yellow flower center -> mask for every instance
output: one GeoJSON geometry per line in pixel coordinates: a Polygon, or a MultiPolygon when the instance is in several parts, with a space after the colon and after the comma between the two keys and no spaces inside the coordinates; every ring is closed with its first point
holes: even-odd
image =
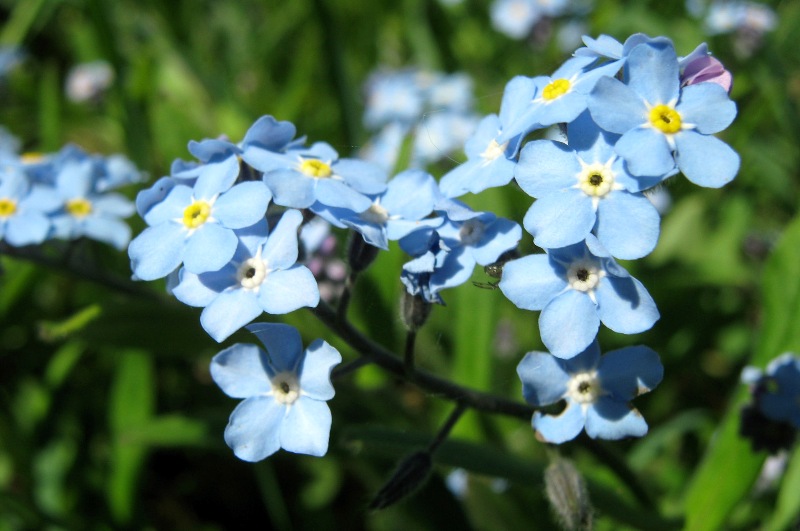
{"type": "Polygon", "coordinates": [[[303,160],[300,166],[300,171],[308,176],[316,178],[325,178],[330,177],[332,173],[330,165],[317,159],[306,159],[308,160],[303,160]]]}
{"type": "Polygon", "coordinates": [[[92,206],[91,202],[84,198],[77,198],[66,201],[65,209],[74,217],[82,218],[88,215],[92,212],[92,206]]]}
{"type": "Polygon", "coordinates": [[[544,99],[550,101],[559,98],[569,91],[571,85],[569,80],[562,78],[553,81],[544,87],[542,95],[544,99]]]}
{"type": "Polygon", "coordinates": [[[649,117],[650,123],[664,134],[674,134],[681,130],[681,115],[674,109],[667,105],[661,104],[653,107],[650,111],[649,117]]]}
{"type": "Polygon", "coordinates": [[[7,198],[0,198],[0,218],[7,218],[13,215],[16,211],[16,203],[14,200],[7,198]]]}
{"type": "Polygon", "coordinates": [[[206,222],[211,212],[211,207],[206,201],[196,201],[184,209],[183,222],[186,227],[190,229],[196,229],[206,222]]]}
{"type": "Polygon", "coordinates": [[[29,152],[23,153],[20,157],[20,161],[24,164],[35,164],[44,161],[44,154],[37,152],[29,152]]]}

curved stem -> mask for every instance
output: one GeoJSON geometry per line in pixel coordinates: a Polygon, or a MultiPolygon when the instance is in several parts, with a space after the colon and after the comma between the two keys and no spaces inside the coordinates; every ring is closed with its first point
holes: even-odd
{"type": "Polygon", "coordinates": [[[434,394],[449,399],[463,402],[466,406],[476,410],[516,417],[529,421],[535,409],[528,405],[464,387],[416,369],[407,373],[405,362],[388,350],[364,336],[348,322],[340,321],[336,313],[326,304],[322,302],[316,307],[311,309],[312,313],[360,354],[392,374],[434,394]]]}
{"type": "Polygon", "coordinates": [[[404,361],[405,369],[407,373],[412,374],[415,370],[415,348],[416,332],[410,330],[407,334],[405,348],[404,357],[404,361]]]}

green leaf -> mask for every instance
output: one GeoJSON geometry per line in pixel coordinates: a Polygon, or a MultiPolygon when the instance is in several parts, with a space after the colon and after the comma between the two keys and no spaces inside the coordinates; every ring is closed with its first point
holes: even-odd
{"type": "Polygon", "coordinates": [[[164,415],[151,419],[147,422],[138,426],[133,426],[125,432],[126,444],[133,444],[145,446],[173,447],[180,446],[208,446],[212,444],[208,439],[208,432],[206,424],[195,419],[177,415],[164,415]]]}
{"type": "MultiPolygon", "coordinates": [[[[749,395],[743,385],[735,395],[716,436],[706,454],[686,493],[687,530],[696,531],[721,529],[736,506],[751,489],[765,458],[763,453],[753,453],[748,442],[738,435],[740,408],[749,400],[749,395]]],[[[800,216],[788,227],[771,257],[765,265],[762,288],[764,308],[763,323],[758,350],[752,361],[754,365],[762,367],[770,360],[787,350],[800,350],[800,329],[796,325],[797,315],[800,315],[800,263],[797,259],[797,250],[800,246],[800,216]]]]}
{"type": "Polygon", "coordinates": [[[795,522],[800,514],[800,498],[797,494],[800,490],[800,447],[795,449],[783,478],[774,513],[768,523],[765,527],[765,531],[779,531],[787,529],[795,522]]]}

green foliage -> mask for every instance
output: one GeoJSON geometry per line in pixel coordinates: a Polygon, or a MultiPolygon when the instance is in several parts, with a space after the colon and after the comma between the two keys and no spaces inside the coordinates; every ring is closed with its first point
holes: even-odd
{"type": "MultiPolygon", "coordinates": [[[[330,453],[323,460],[280,453],[257,465],[236,461],[221,437],[234,404],[211,383],[207,362],[222,347],[253,339],[243,331],[219,346],[200,329],[198,312],[163,295],[163,284],[132,284],[126,255],[87,241],[48,247],[35,262],[0,255],[0,531],[31,529],[238,529],[257,521],[270,528],[437,529],[551,529],[555,524],[543,495],[542,474],[550,458],[544,445],[535,440],[528,420],[468,412],[436,454],[433,475],[416,496],[383,512],[368,513],[366,506],[401,458],[428,445],[453,405],[368,366],[336,383],[330,453]],[[460,498],[449,491],[444,480],[456,467],[468,470],[468,488],[460,498]],[[86,261],[98,266],[87,276],[75,265],[86,261]]],[[[748,395],[738,378],[743,365],[762,366],[784,350],[800,351],[800,221],[797,208],[800,185],[800,47],[800,0],[773,2],[780,24],[749,57],[737,52],[734,35],[704,36],[701,22],[686,16],[681,2],[599,0],[585,20],[590,35],[605,33],[621,39],[634,32],[669,35],[682,55],[704,40],[733,74],[739,117],[721,137],[742,155],[738,178],[723,190],[697,189],[678,176],[665,185],[673,200],[657,250],[645,260],[624,265],[649,288],[663,316],[652,331],[632,337],[601,331],[603,350],[645,343],[660,353],[667,374],[661,387],[636,402],[651,427],[647,438],[594,448],[585,438],[560,448],[586,477],[598,529],[788,529],[800,522],[800,456],[795,448],[780,482],[755,489],[765,457],[739,436],[739,412],[748,395]]],[[[514,75],[547,75],[566,58],[553,38],[513,42],[490,28],[487,0],[444,6],[433,0],[386,2],[312,0],[227,2],[175,0],[0,0],[0,43],[22,45],[28,58],[0,84],[0,122],[22,139],[25,151],[46,153],[72,141],[92,152],[128,154],[153,180],[167,173],[173,158],[187,158],[186,141],[227,134],[235,142],[262,113],[293,122],[312,141],[326,141],[348,156],[370,139],[361,125],[362,84],[372,69],[416,65],[449,72],[464,71],[474,79],[479,113],[497,112],[504,84],[514,75]],[[115,70],[115,84],[104,97],[85,105],[68,101],[62,92],[67,71],[75,63],[105,58],[115,70]]],[[[417,338],[418,366],[468,387],[521,401],[515,366],[526,351],[540,349],[535,313],[518,310],[498,292],[469,285],[444,293],[447,307],[436,307],[417,338]]],[[[349,315],[354,325],[386,348],[402,354],[406,335],[397,316],[398,270],[405,259],[395,247],[359,278],[349,315]]],[[[465,199],[471,204],[520,221],[531,202],[512,187],[465,199]]],[[[358,356],[305,311],[285,317],[301,329],[306,341],[325,336],[349,362],[358,356]]],[[[438,177],[455,164],[446,161],[433,169],[438,177]]],[[[524,236],[521,249],[532,251],[531,237],[524,236]]],[[[493,280],[477,269],[473,281],[493,280]]]]}

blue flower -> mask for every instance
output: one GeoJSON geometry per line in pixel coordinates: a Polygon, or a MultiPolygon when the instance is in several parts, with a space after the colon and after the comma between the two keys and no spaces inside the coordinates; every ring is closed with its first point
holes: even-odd
{"type": "Polygon", "coordinates": [[[637,45],[630,53],[624,70],[626,83],[606,76],[597,82],[589,98],[589,109],[595,122],[607,131],[623,135],[615,146],[616,152],[626,161],[628,169],[633,175],[651,176],[668,174],[676,165],[690,181],[705,187],[720,187],[734,178],[739,168],[739,156],[728,145],[711,135],[725,129],[736,117],[736,106],[729,98],[726,90],[716,83],[699,83],[680,88],[680,66],[674,49],[670,42],[650,42],[637,45]]]}
{"type": "Polygon", "coordinates": [[[408,295],[419,296],[426,302],[444,305],[444,301],[435,288],[431,286],[432,274],[442,267],[449,250],[442,242],[437,232],[428,233],[428,238],[425,249],[420,252],[417,257],[403,265],[401,275],[401,281],[406,288],[408,295]]]}
{"type": "Polygon", "coordinates": [[[414,231],[424,227],[437,227],[444,221],[440,218],[423,219],[433,211],[434,206],[441,196],[436,182],[430,174],[420,170],[407,170],[399,174],[389,182],[386,192],[376,196],[367,210],[359,212],[341,208],[328,208],[318,204],[313,205],[311,210],[336,226],[352,228],[361,234],[366,243],[388,251],[388,241],[401,239],[414,231]]]}
{"type": "Polygon", "coordinates": [[[659,317],[655,303],[642,284],[616,263],[592,234],[584,242],[557,249],[548,249],[546,254],[531,255],[507,262],[504,266],[499,288],[517,306],[523,309],[541,311],[539,325],[542,341],[551,353],[560,358],[572,358],[586,348],[596,337],[601,322],[615,332],[626,334],[648,331],[659,317]]]}
{"type": "Polygon", "coordinates": [[[263,460],[281,448],[291,452],[320,456],[327,452],[332,417],[326,401],[334,397],[334,389],[330,381],[331,369],[342,360],[339,352],[323,340],[315,340],[304,352],[299,332],[289,325],[261,323],[247,326],[267,348],[266,352],[254,345],[237,344],[219,353],[212,359],[210,370],[215,383],[230,397],[244,399],[232,412],[223,437],[239,459],[252,462],[263,460]]]}
{"type": "Polygon", "coordinates": [[[544,441],[557,444],[573,439],[584,429],[590,437],[615,440],[633,436],[643,436],[647,431],[647,425],[640,413],[629,405],[630,400],[655,388],[663,378],[663,367],[656,352],[644,346],[628,347],[610,352],[601,357],[597,341],[593,341],[586,349],[570,360],[562,360],[543,352],[528,352],[518,366],[517,371],[523,385],[523,394],[527,402],[536,407],[546,406],[565,400],[566,408],[556,416],[536,411],[532,419],[532,426],[544,441]]]}
{"type": "Polygon", "coordinates": [[[221,342],[262,313],[285,314],[303,307],[315,307],[319,302],[319,289],[312,273],[307,267],[297,264],[298,252],[297,230],[302,222],[302,214],[296,210],[288,210],[283,215],[272,233],[267,237],[266,221],[262,221],[252,227],[237,232],[239,244],[231,262],[218,271],[196,274],[181,270],[180,282],[172,291],[176,298],[189,305],[204,307],[200,321],[204,329],[216,341],[221,342]]]}
{"type": "Polygon", "coordinates": [[[139,279],[152,280],[166,276],[183,263],[187,271],[198,274],[218,270],[230,261],[236,251],[238,240],[233,230],[251,226],[265,216],[270,197],[269,191],[261,181],[244,182],[232,186],[238,172],[238,167],[233,171],[225,165],[208,164],[204,166],[193,187],[182,184],[162,184],[163,190],[159,189],[145,191],[149,199],[142,202],[141,210],[146,210],[144,219],[150,226],[135,238],[128,247],[132,270],[139,279]],[[155,202],[162,190],[166,191],[163,201],[155,202]]]}
{"type": "Polygon", "coordinates": [[[756,406],[763,415],[772,420],[791,424],[796,428],[800,429],[800,358],[796,354],[787,352],[772,360],[763,372],[753,367],[746,367],[741,378],[744,382],[753,385],[753,393],[756,406]]]}
{"type": "Polygon", "coordinates": [[[263,179],[272,193],[274,202],[279,205],[297,209],[307,208],[317,201],[326,206],[346,208],[360,213],[370,207],[371,202],[366,194],[380,194],[386,189],[386,172],[375,164],[355,159],[340,159],[337,152],[327,143],[319,142],[308,148],[295,147],[283,153],[276,153],[258,146],[252,146],[243,153],[242,158],[256,169],[265,173],[263,179]]]}
{"type": "Polygon", "coordinates": [[[61,207],[62,202],[55,190],[50,187],[36,184],[32,185],[26,175],[19,169],[12,166],[4,167],[0,176],[0,240],[4,240],[12,246],[21,246],[42,243],[49,235],[51,224],[48,214],[61,207]]]}
{"type": "Polygon", "coordinates": [[[563,14],[569,6],[568,0],[496,0],[491,4],[490,13],[493,27],[508,36],[515,39],[522,39],[530,33],[536,23],[544,17],[554,17],[563,14]]]}
{"type": "Polygon", "coordinates": [[[62,164],[55,179],[55,190],[62,201],[63,209],[52,216],[53,236],[64,239],[73,239],[84,236],[110,244],[120,250],[124,250],[130,240],[131,228],[121,219],[130,216],[135,210],[133,203],[123,196],[115,193],[100,193],[96,190],[95,165],[91,158],[86,157],[81,160],[72,158],[62,164]]]}
{"type": "MultiPolygon", "coordinates": [[[[649,254],[657,243],[660,221],[658,212],[643,194],[637,193],[642,185],[625,170],[623,160],[614,153],[613,145],[618,137],[601,131],[585,111],[568,129],[569,146],[551,140],[538,140],[530,142],[522,149],[515,171],[516,181],[525,192],[537,199],[524,217],[524,228],[534,236],[535,244],[543,248],[558,248],[584,241],[591,231],[595,230],[598,238],[614,257],[625,259],[637,259],[649,254]]],[[[661,176],[650,181],[660,182],[661,176]]]]}
{"type": "Polygon", "coordinates": [[[526,108],[516,116],[497,139],[498,143],[502,143],[518,135],[558,123],[569,123],[578,117],[587,107],[588,95],[599,80],[605,76],[614,76],[619,69],[619,63],[613,62],[592,67],[595,57],[573,57],[567,61],[550,76],[539,76],[527,79],[527,84],[514,88],[527,93],[530,99],[526,108]]]}

